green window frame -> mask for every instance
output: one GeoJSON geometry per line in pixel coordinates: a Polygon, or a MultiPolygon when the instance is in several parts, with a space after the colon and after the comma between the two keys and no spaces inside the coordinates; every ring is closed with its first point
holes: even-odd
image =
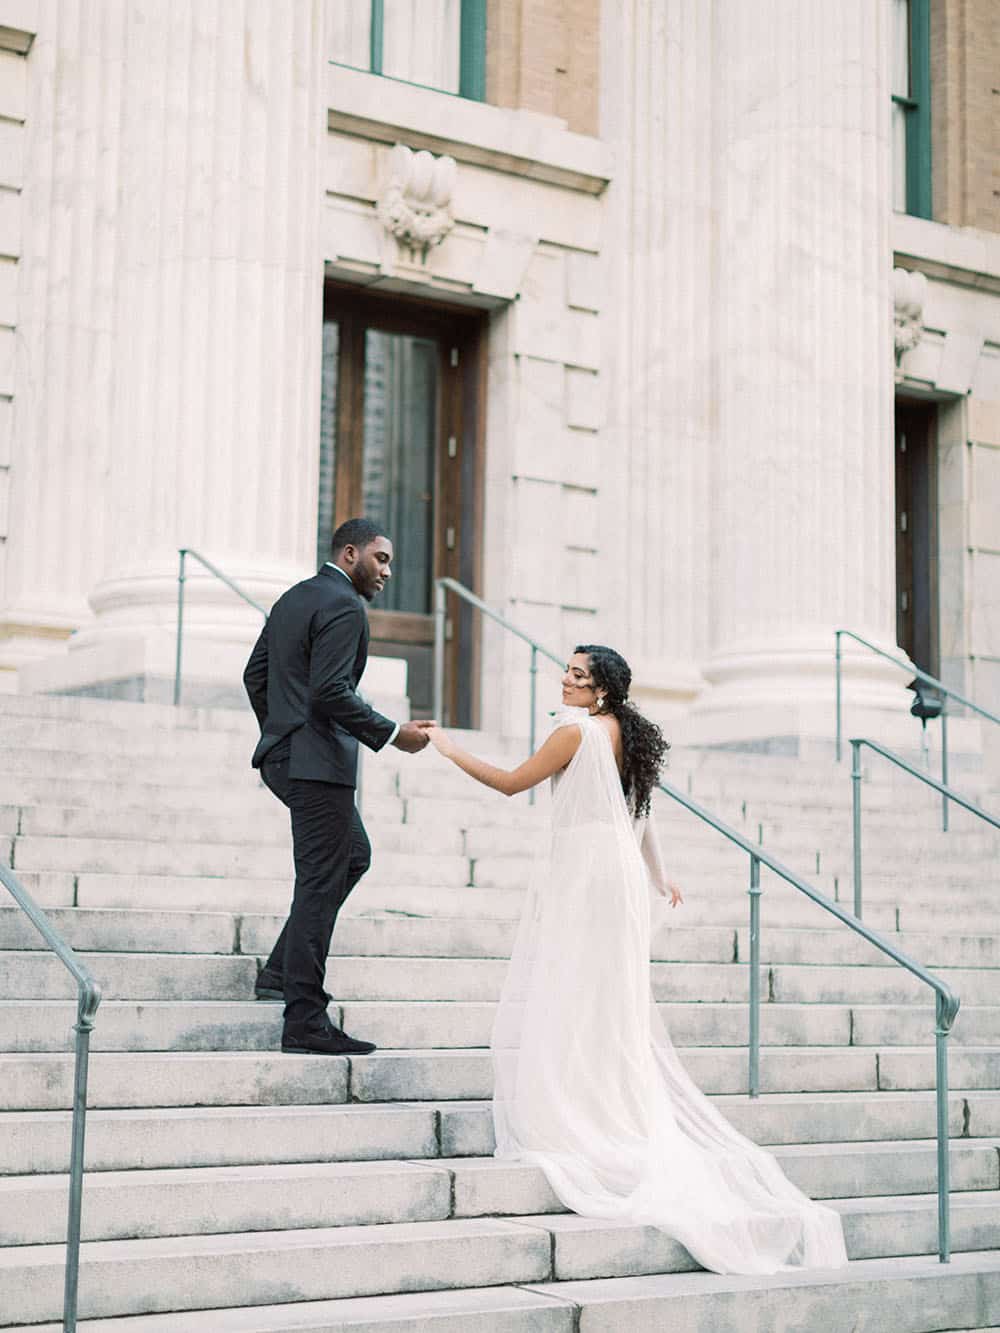
{"type": "MultiPolygon", "coordinates": [[[[460,19],[460,63],[458,96],[469,100],[486,101],[486,0],[461,0],[460,19]]],[[[384,0],[371,0],[370,49],[370,73],[383,75],[383,65],[385,7],[384,0]]]]}
{"type": "Polygon", "coordinates": [[[909,36],[908,43],[909,65],[909,95],[892,94],[892,102],[904,110],[905,126],[906,213],[930,219],[932,215],[931,104],[930,71],[930,0],[909,0],[909,36]]]}

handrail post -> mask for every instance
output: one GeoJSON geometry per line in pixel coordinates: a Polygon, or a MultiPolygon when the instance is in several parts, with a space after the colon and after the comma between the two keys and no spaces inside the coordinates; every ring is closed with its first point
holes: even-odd
{"type": "MultiPolygon", "coordinates": [[[[948,787],[948,753],[947,696],[944,696],[942,701],[941,722],[941,744],[942,748],[941,761],[941,781],[943,786],[948,787]]],[[[946,833],[949,829],[949,806],[947,794],[942,793],[942,830],[946,833]]]]}
{"type": "Polygon", "coordinates": [[[936,1021],[935,1025],[938,1194],[939,1259],[941,1263],[949,1263],[951,1259],[950,1224],[950,1169],[948,1107],[949,1095],[948,1072],[948,1043],[949,1026],[944,1015],[943,997],[939,993],[936,997],[936,1021]]]}
{"type": "MultiPolygon", "coordinates": [[[[537,684],[537,656],[538,652],[537,645],[532,642],[531,651],[530,678],[530,708],[529,731],[529,753],[534,755],[536,738],[537,684]]],[[[533,786],[529,792],[529,804],[533,805],[535,801],[535,790],[533,786]]]]}
{"type": "Polygon", "coordinates": [[[836,762],[840,763],[842,755],[842,685],[841,674],[842,670],[841,653],[841,635],[842,631],[838,629],[835,633],[836,655],[836,762]]]}
{"type": "Polygon", "coordinates": [[[440,726],[445,725],[444,710],[444,675],[446,628],[446,605],[447,591],[440,579],[435,585],[434,691],[433,716],[440,726]]]}
{"type": "Polygon", "coordinates": [[[853,884],[854,914],[859,920],[862,916],[862,870],[861,847],[861,784],[862,774],[860,756],[860,741],[852,739],[852,816],[853,838],[853,884]]]}
{"type": "Polygon", "coordinates": [[[749,1055],[748,1088],[750,1098],[759,1097],[760,1010],[760,859],[751,854],[750,863],[750,930],[749,934],[750,956],[749,962],[750,970],[749,1055]]]}
{"type": "Polygon", "coordinates": [[[179,555],[177,621],[174,688],[173,697],[173,706],[179,706],[181,695],[183,619],[184,609],[185,562],[187,552],[185,548],[179,548],[179,555]]]}
{"type": "Polygon", "coordinates": [[[64,1333],[75,1333],[77,1320],[83,1179],[85,1156],[85,1136],[90,1036],[93,1026],[92,1016],[86,1012],[84,996],[81,992],[78,1002],[75,1047],[75,1065],[70,1166],[63,1324],[64,1333]]]}

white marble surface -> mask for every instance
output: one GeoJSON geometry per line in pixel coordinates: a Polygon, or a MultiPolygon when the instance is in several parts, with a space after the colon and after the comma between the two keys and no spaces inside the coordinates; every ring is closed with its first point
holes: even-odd
{"type": "MultiPolygon", "coordinates": [[[[712,687],[697,703],[701,716],[787,709],[790,725],[812,698],[832,693],[832,632],[840,625],[894,648],[893,357],[890,290],[888,89],[886,11],[866,0],[848,0],[835,7],[813,0],[792,6],[772,0],[750,8],[728,0],[716,47],[715,106],[719,191],[717,426],[712,471],[712,583],[711,648],[702,668],[712,687]]],[[[858,688],[892,706],[899,686],[891,670],[859,664],[858,688]]]]}
{"type": "MultiPolygon", "coordinates": [[[[323,270],[319,249],[322,0],[299,0],[276,29],[266,6],[240,6],[238,19],[191,0],[137,0],[126,7],[121,35],[121,84],[114,269],[107,340],[114,371],[113,396],[100,421],[106,449],[104,541],[90,540],[88,593],[95,620],[74,638],[72,648],[100,660],[111,643],[145,641],[147,659],[158,662],[175,616],[177,547],[195,547],[264,604],[313,567],[318,462],[318,335],[323,270]]],[[[256,633],[259,615],[214,581],[193,576],[188,585],[187,636],[192,657],[226,670],[256,633]]]]}

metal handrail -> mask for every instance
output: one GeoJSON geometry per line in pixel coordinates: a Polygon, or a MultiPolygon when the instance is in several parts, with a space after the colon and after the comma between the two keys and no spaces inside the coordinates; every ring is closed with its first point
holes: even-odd
{"type": "MultiPolygon", "coordinates": [[[[860,792],[862,776],[860,757],[861,747],[865,746],[928,786],[942,794],[946,806],[949,799],[996,828],[1000,829],[999,820],[950,787],[926,774],[892,751],[867,738],[854,738],[849,741],[852,748],[852,803],[854,915],[860,919],[862,912],[861,838],[861,799],[860,792]]],[[[943,821],[945,832],[948,825],[943,821]]]]}
{"type": "MultiPolygon", "coordinates": [[[[944,786],[948,785],[948,723],[947,701],[951,699],[994,724],[1000,725],[1000,717],[947,686],[939,679],[886,651],[854,632],[846,629],[836,629],[835,634],[836,688],[836,762],[840,762],[842,755],[842,662],[841,637],[846,636],[923,682],[932,686],[940,693],[942,700],[942,709],[940,716],[942,730],[941,781],[944,786]]],[[[948,830],[948,794],[944,794],[942,804],[944,832],[948,830]]]]}
{"type": "Polygon", "coordinates": [[[750,962],[749,1069],[748,1082],[750,1098],[759,1096],[760,934],[760,864],[764,865],[934,990],[936,999],[935,1018],[938,1202],[939,1260],[944,1263],[950,1262],[950,1166],[948,1158],[948,1100],[947,1039],[960,1006],[959,998],[948,985],[890,942],[883,934],[870,928],[774,858],[669,783],[659,782],[659,789],[750,855],[750,962]]]}
{"type": "MultiPolygon", "coordinates": [[[[760,868],[762,864],[925,983],[935,992],[935,1081],[937,1124],[938,1216],[938,1246],[940,1263],[950,1262],[950,1168],[948,1156],[948,1093],[947,1040],[961,1002],[949,986],[893,944],[888,939],[845,911],[842,907],[671,784],[660,781],[657,788],[746,852],[750,858],[750,968],[748,1092],[751,1099],[759,1096],[760,1031],[760,868]]],[[[471,603],[496,622],[532,646],[532,671],[536,672],[538,652],[561,666],[564,661],[452,579],[439,579],[436,591],[435,684],[435,716],[442,717],[443,692],[445,592],[451,590],[471,603]]],[[[535,694],[533,673],[532,694],[531,748],[534,752],[534,714],[535,694]]]]}
{"type": "MultiPolygon", "coordinates": [[[[488,605],[459,582],[448,577],[441,577],[435,580],[434,698],[434,718],[444,721],[444,666],[447,631],[447,591],[454,593],[506,630],[531,646],[530,683],[529,753],[535,751],[537,699],[537,662],[539,653],[561,667],[565,667],[565,661],[488,605]]],[[[529,803],[534,804],[535,790],[529,791],[529,803]]]]}
{"type": "Polygon", "coordinates": [[[182,657],[185,575],[185,560],[189,556],[195,559],[213,575],[261,614],[266,621],[268,614],[267,610],[253,599],[220,569],[193,548],[179,548],[177,628],[173,704],[179,706],[181,698],[182,657]]]}
{"type": "Polygon", "coordinates": [[[77,1322],[83,1180],[90,1036],[101,999],[101,990],[89,971],[54,927],[9,868],[0,864],[0,880],[39,932],[48,946],[74,977],[78,992],[73,1095],[63,1319],[64,1333],[75,1333],[77,1322]]]}

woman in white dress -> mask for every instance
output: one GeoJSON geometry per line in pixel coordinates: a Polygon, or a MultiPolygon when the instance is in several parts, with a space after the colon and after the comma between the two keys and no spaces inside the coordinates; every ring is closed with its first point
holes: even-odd
{"type": "Polygon", "coordinates": [[[737,1133],[686,1075],[660,1018],[650,990],[650,885],[677,906],[682,894],[666,879],[649,808],[666,745],[658,729],[627,701],[632,673],[619,654],[598,644],[577,647],[563,676],[563,705],[550,736],[534,755],[512,771],[493,766],[460,749],[446,732],[432,726],[429,737],[438,750],[476,780],[509,796],[553,779],[551,840],[535,865],[492,1033],[496,1156],[538,1165],[565,1206],[584,1216],[657,1226],[683,1244],[700,1265],[720,1273],[765,1274],[791,1268],[832,1268],[847,1263],[840,1218],[835,1211],[811,1201],[786,1179],[772,1156],[737,1133]]]}

